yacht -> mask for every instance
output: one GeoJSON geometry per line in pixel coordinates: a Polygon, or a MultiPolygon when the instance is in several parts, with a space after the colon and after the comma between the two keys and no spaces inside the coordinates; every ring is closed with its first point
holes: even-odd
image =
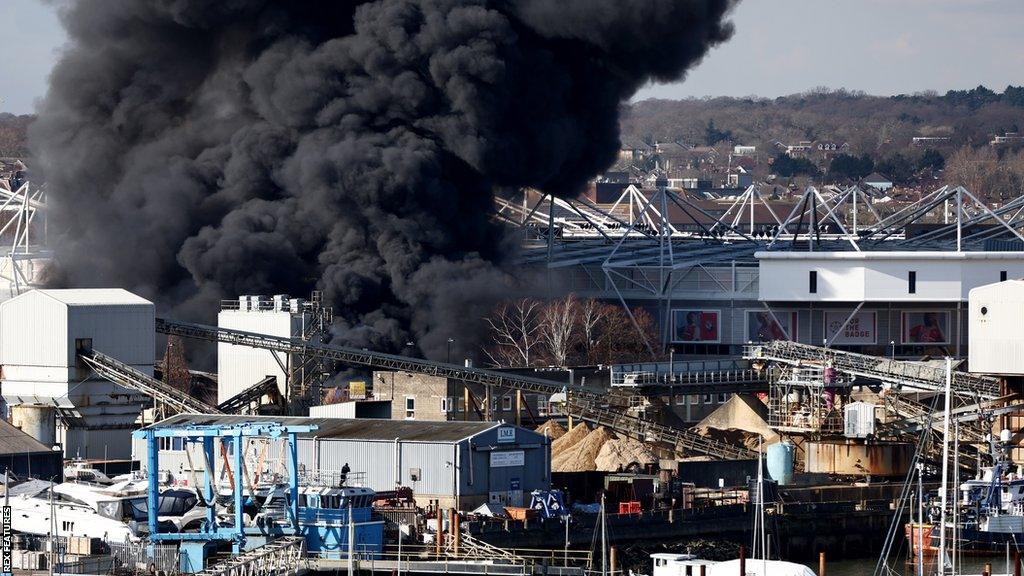
{"type": "Polygon", "coordinates": [[[9,488],[7,502],[11,509],[11,529],[17,532],[34,535],[47,535],[52,533],[64,537],[84,537],[99,538],[109,542],[138,541],[138,537],[129,525],[117,519],[106,517],[100,514],[93,508],[84,504],[58,500],[55,493],[51,494],[53,484],[45,481],[33,480],[9,488]]]}

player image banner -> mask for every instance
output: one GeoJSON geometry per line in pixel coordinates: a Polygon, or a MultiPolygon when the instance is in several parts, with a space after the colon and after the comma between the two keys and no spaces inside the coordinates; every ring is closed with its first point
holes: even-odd
{"type": "Polygon", "coordinates": [[[672,311],[673,325],[673,342],[701,342],[716,343],[720,342],[720,310],[694,310],[676,309],[672,311]]]}
{"type": "Polygon", "coordinates": [[[774,318],[767,310],[746,310],[746,342],[766,342],[778,340],[790,340],[794,341],[798,340],[797,329],[797,321],[798,313],[794,311],[775,311],[774,318]]]}
{"type": "Polygon", "coordinates": [[[902,322],[903,344],[950,344],[949,335],[950,312],[946,311],[915,311],[902,313],[902,322]]]}
{"type": "Polygon", "coordinates": [[[825,331],[825,337],[834,344],[875,344],[877,339],[876,312],[859,312],[853,316],[837,336],[837,332],[850,315],[850,311],[826,311],[824,315],[825,331]]]}

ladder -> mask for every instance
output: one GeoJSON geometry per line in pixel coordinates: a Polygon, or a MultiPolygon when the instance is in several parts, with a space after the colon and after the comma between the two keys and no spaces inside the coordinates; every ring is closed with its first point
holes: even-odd
{"type": "Polygon", "coordinates": [[[305,554],[305,538],[297,536],[289,536],[275,539],[262,546],[228,558],[196,573],[197,576],[295,576],[307,570],[305,554]]]}
{"type": "Polygon", "coordinates": [[[181,391],[149,376],[131,366],[95,350],[78,352],[79,357],[92,368],[95,373],[104,378],[131,390],[135,390],[151,397],[156,401],[182,413],[213,414],[222,414],[220,410],[192,397],[181,391]]]}

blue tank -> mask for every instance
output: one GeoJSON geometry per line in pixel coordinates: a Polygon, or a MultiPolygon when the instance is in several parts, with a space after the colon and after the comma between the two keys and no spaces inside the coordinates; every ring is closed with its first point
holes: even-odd
{"type": "Polygon", "coordinates": [[[792,481],[794,470],[795,445],[787,441],[778,443],[767,446],[766,468],[770,478],[774,480],[780,485],[789,485],[792,481]]]}

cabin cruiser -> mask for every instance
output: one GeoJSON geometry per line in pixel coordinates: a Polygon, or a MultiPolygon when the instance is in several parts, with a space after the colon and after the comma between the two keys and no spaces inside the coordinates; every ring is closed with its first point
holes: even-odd
{"type": "Polygon", "coordinates": [[[44,481],[32,480],[9,488],[7,501],[11,509],[11,529],[17,532],[34,535],[47,535],[55,532],[60,537],[85,537],[100,538],[109,542],[138,541],[138,537],[129,525],[119,520],[101,515],[93,508],[85,504],[57,500],[55,493],[50,494],[54,484],[44,481]]]}
{"type": "MultiPolygon", "coordinates": [[[[145,532],[148,528],[148,479],[138,478],[128,478],[107,486],[100,486],[68,482],[53,487],[54,494],[64,501],[85,505],[104,517],[127,523],[137,533],[145,532]]],[[[206,517],[206,507],[199,505],[199,498],[195,491],[188,487],[165,486],[160,490],[158,519],[162,531],[173,531],[177,532],[198,530],[206,517]]]]}
{"type": "Polygon", "coordinates": [[[86,482],[90,483],[106,485],[114,483],[115,479],[110,477],[102,471],[96,468],[88,462],[79,458],[70,462],[64,469],[64,477],[66,481],[86,482]]]}

